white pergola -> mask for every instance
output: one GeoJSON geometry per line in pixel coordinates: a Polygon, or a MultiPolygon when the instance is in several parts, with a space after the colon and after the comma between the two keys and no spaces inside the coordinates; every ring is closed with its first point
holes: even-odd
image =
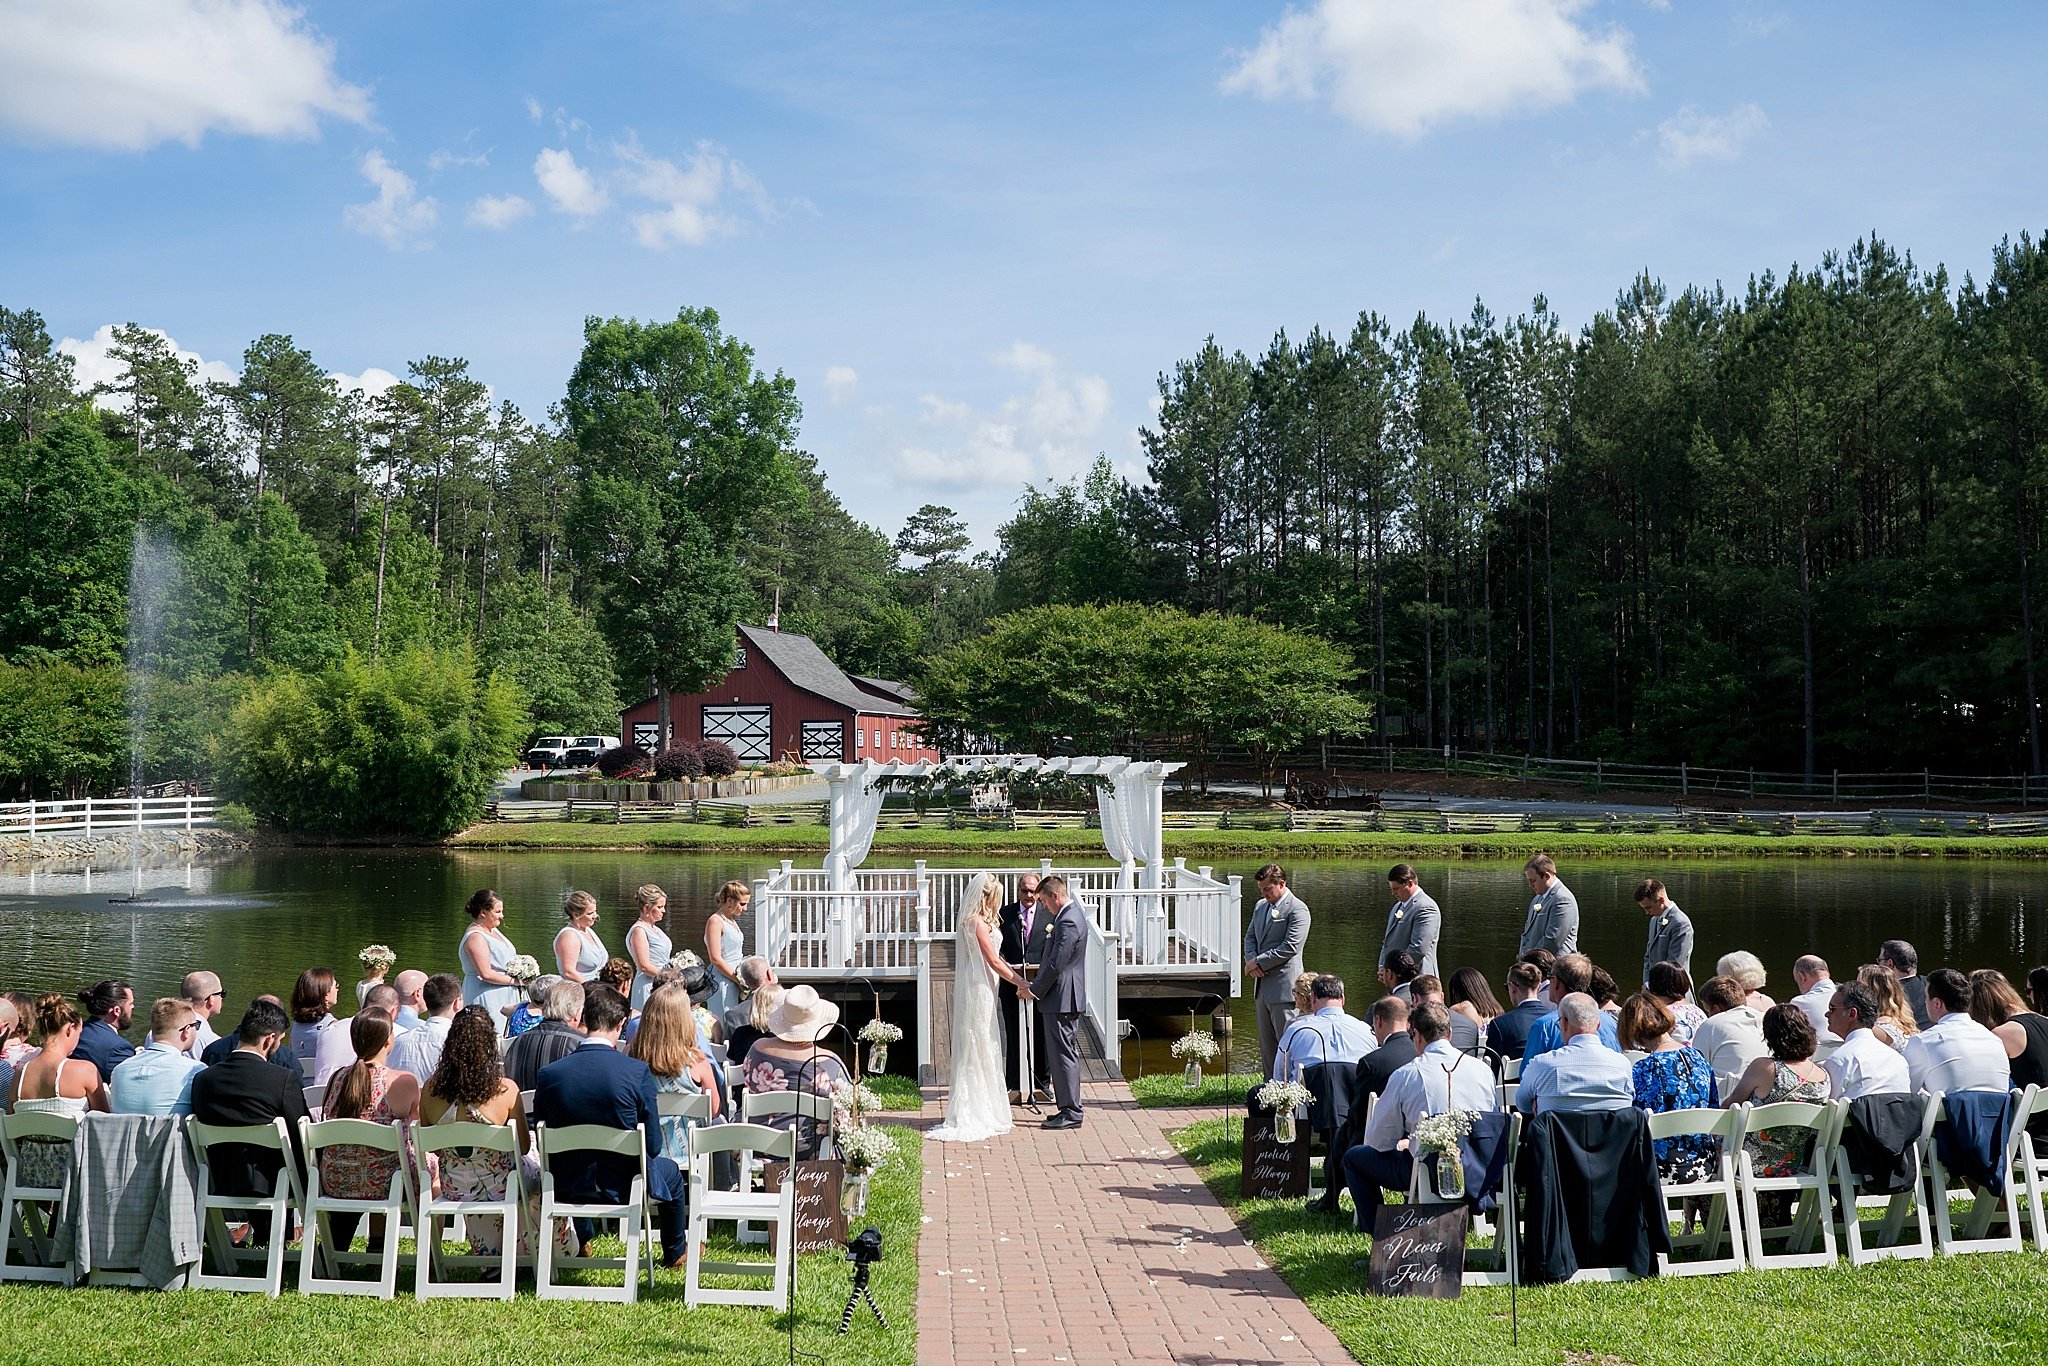
{"type": "Polygon", "coordinates": [[[1158,886],[1163,864],[1163,792],[1165,779],[1184,766],[1180,763],[1136,760],[1119,756],[1054,757],[1000,754],[956,756],[939,761],[815,763],[811,767],[829,783],[827,813],[831,839],[825,865],[832,888],[851,889],[853,870],[861,866],[870,851],[888,778],[926,778],[938,773],[1003,776],[1022,772],[1060,774],[1101,779],[1096,798],[1104,845],[1112,860],[1124,870],[1126,885],[1158,886]]]}

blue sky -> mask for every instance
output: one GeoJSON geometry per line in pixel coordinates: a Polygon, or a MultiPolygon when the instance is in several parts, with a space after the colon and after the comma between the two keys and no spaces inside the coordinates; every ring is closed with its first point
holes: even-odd
{"type": "Polygon", "coordinates": [[[1871,230],[1961,278],[2001,236],[2048,226],[2037,135],[2048,100],[2036,70],[2048,19],[2036,5],[1647,3],[1643,0],[1339,0],[1010,5],[606,2],[281,5],[275,0],[0,0],[0,304],[37,308],[93,371],[97,330],[123,320],[159,328],[221,375],[260,332],[288,332],[331,370],[373,381],[426,354],[463,355],[496,392],[538,418],[562,390],[587,314],[665,315],[707,304],[804,398],[803,437],[852,511],[891,533],[920,502],[954,505],[988,546],[1024,482],[1076,474],[1102,451],[1136,477],[1157,374],[1214,333],[1225,346],[1261,350],[1277,328],[1347,330],[1359,311],[1462,317],[1476,295],[1510,315],[1540,290],[1576,328],[1642,268],[1678,287],[1811,261],[1871,230]]]}

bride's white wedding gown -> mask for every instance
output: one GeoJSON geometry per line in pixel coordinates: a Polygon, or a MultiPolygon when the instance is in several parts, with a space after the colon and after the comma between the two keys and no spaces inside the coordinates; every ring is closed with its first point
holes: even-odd
{"type": "Polygon", "coordinates": [[[955,984],[951,1030],[952,1072],[944,1122],[926,1135],[933,1141],[975,1142],[1008,1132],[1013,1128],[1004,1071],[995,974],[985,959],[975,937],[971,907],[979,903],[979,881],[963,899],[955,956],[955,984]]]}

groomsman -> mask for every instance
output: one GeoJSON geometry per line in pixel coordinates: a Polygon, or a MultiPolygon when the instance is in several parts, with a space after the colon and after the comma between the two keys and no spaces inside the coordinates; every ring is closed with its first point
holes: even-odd
{"type": "MultiPolygon", "coordinates": [[[[999,912],[999,954],[1005,962],[1018,967],[1040,965],[1052,918],[1037,905],[1039,874],[1027,871],[1018,878],[1019,900],[1002,906],[999,912]]],[[[1016,988],[1008,982],[1000,982],[999,991],[1005,1038],[1006,1077],[1013,1104],[1022,1101],[1020,1070],[1021,1055],[1018,1028],[1018,997],[1016,988]]],[[[1049,1060],[1044,1031],[1045,1016],[1034,1014],[1032,1089],[1049,1099],[1049,1060]]]]}
{"type": "Polygon", "coordinates": [[[1667,889],[1661,881],[1653,878],[1643,880],[1636,889],[1634,898],[1649,919],[1643,974],[1646,986],[1652,966],[1659,961],[1674,962],[1691,975],[1690,960],[1694,943],[1694,930],[1687,915],[1669,899],[1667,889]]]}
{"type": "Polygon", "coordinates": [[[1557,876],[1554,862],[1548,854],[1535,854],[1525,862],[1525,878],[1533,895],[1517,952],[1518,956],[1539,948],[1561,955],[1575,952],[1580,917],[1579,908],[1573,893],[1557,876]]]}
{"type": "Polygon", "coordinates": [[[1392,954],[1405,950],[1414,957],[1420,975],[1438,975],[1437,954],[1441,913],[1438,904],[1418,886],[1417,874],[1411,865],[1402,863],[1394,866],[1387,875],[1390,893],[1395,902],[1388,915],[1377,963],[1384,967],[1392,954]]]}
{"type": "Polygon", "coordinates": [[[1243,942],[1244,971],[1255,983],[1256,1018],[1262,1067],[1266,1076],[1272,1078],[1279,1037],[1293,1012],[1293,983],[1303,970],[1303,955],[1311,918],[1309,910],[1289,889],[1284,869],[1275,862],[1262,866],[1254,876],[1263,896],[1255,905],[1243,942]]]}

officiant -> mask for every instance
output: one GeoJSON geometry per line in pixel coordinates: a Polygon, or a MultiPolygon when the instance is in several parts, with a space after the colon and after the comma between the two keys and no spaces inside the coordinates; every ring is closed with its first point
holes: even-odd
{"type": "MultiPolygon", "coordinates": [[[[1004,961],[1019,968],[1039,966],[1052,918],[1036,902],[1039,874],[1027,871],[1018,878],[1019,899],[1002,906],[999,912],[999,952],[1004,961]]],[[[1006,1081],[1013,1105],[1026,1099],[1022,1089],[1017,989],[1006,981],[999,984],[999,1001],[1004,1030],[1006,1081]]],[[[1032,1094],[1038,1100],[1050,1099],[1049,1056],[1045,1041],[1043,1014],[1034,1013],[1032,1094]]]]}

